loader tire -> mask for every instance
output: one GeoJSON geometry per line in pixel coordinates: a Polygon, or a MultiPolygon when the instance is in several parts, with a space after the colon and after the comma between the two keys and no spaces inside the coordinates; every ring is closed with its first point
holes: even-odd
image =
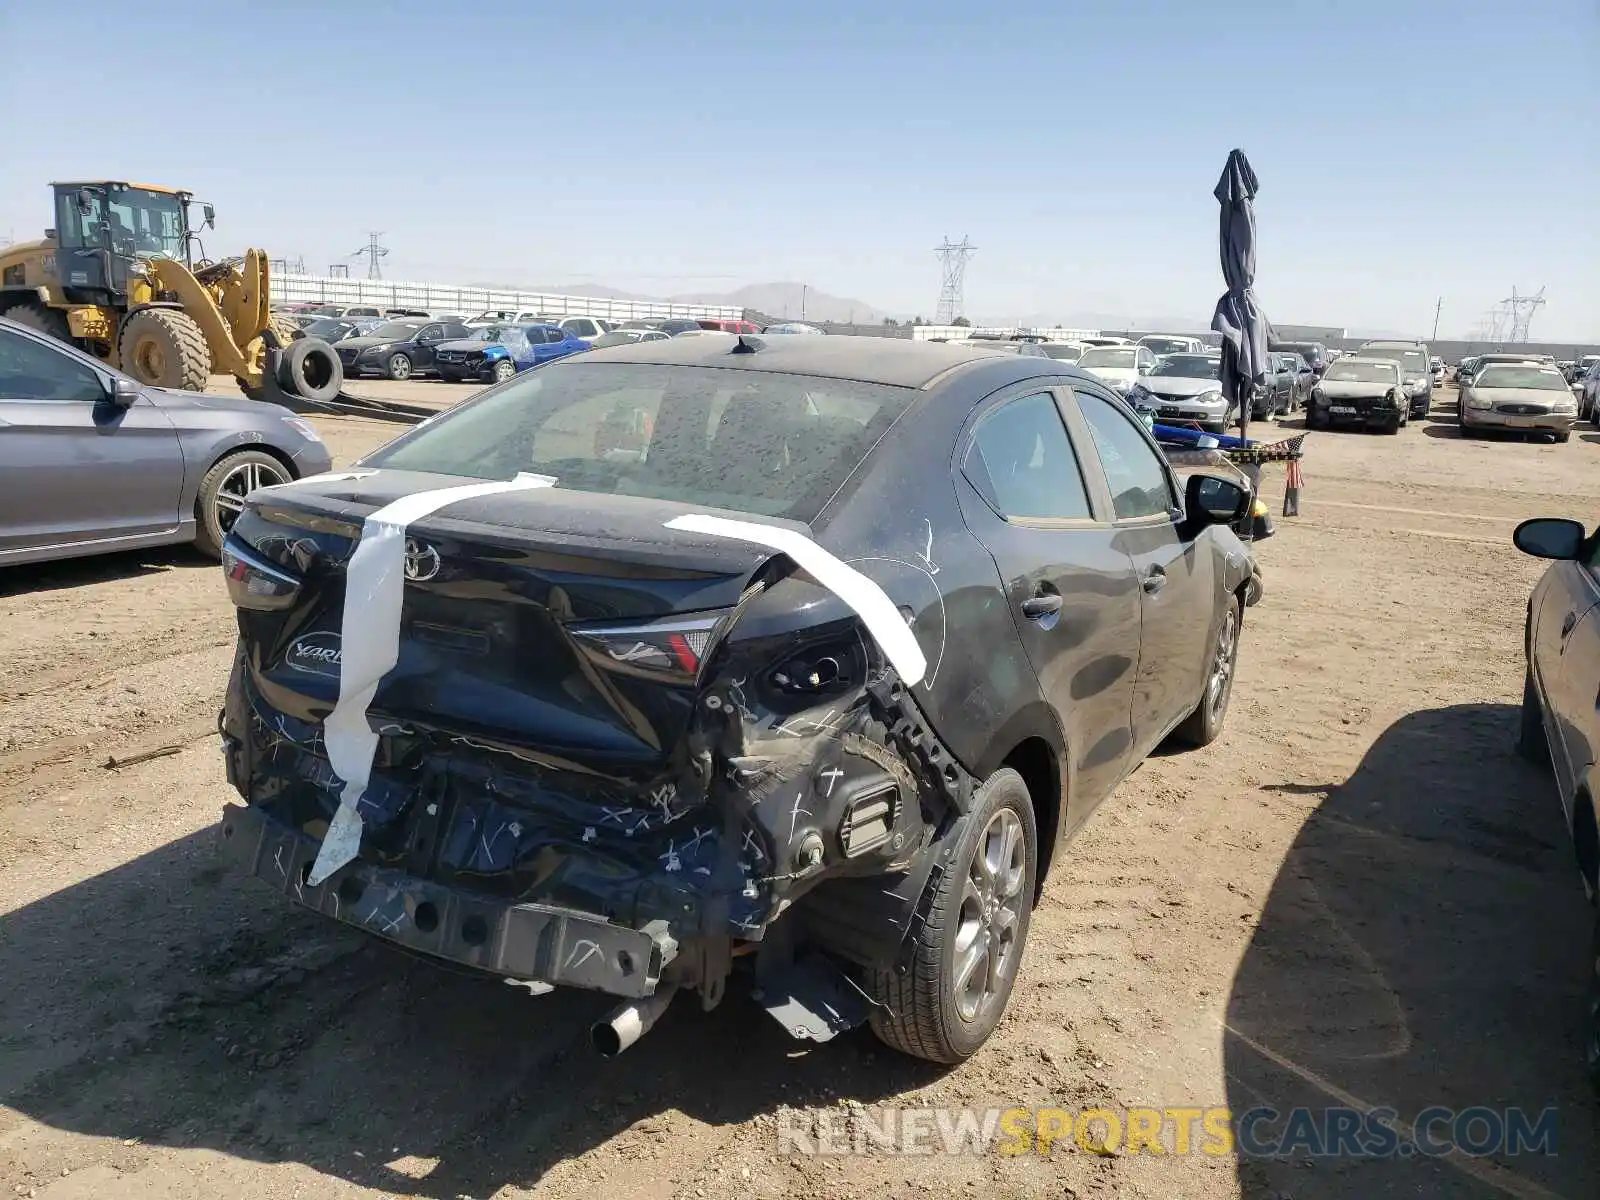
{"type": "Polygon", "coordinates": [[[344,379],[339,357],[328,343],[316,338],[306,337],[287,343],[279,363],[278,382],[285,392],[314,402],[325,403],[335,400],[341,391],[344,379]]]}
{"type": "Polygon", "coordinates": [[[67,342],[72,340],[69,326],[64,313],[36,303],[22,303],[5,309],[0,315],[25,327],[67,342]]]}
{"type": "Polygon", "coordinates": [[[204,391],[209,379],[211,360],[210,350],[198,325],[186,314],[177,310],[156,308],[137,311],[122,323],[118,338],[118,349],[123,371],[145,384],[175,390],[204,391]]]}

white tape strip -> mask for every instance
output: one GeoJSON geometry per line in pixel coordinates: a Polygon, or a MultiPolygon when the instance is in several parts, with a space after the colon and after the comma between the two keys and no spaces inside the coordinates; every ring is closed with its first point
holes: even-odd
{"type": "Polygon", "coordinates": [[[757,543],[786,554],[858,614],[908,688],[921,681],[927,670],[927,659],[901,613],[880,586],[800,532],[762,524],[722,518],[704,514],[690,514],[667,521],[666,527],[757,543]]]}
{"type": "Polygon", "coordinates": [[[367,786],[379,736],[370,727],[366,712],[381,680],[397,664],[404,583],[404,562],[407,525],[457,501],[503,492],[553,486],[554,478],[520,473],[514,480],[477,483],[415,493],[381,507],[365,519],[360,539],[346,569],[346,588],[341,624],[341,658],[339,696],[334,709],[324,721],[323,736],[330,763],[343,785],[340,804],[306,881],[315,887],[358,855],[362,830],[359,806],[367,786]]]}

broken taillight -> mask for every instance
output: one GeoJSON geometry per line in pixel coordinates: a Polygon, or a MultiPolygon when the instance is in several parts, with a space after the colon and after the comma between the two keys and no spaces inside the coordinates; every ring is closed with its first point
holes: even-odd
{"type": "Polygon", "coordinates": [[[697,679],[700,668],[721,629],[734,610],[724,609],[644,623],[590,623],[567,627],[581,646],[604,660],[607,666],[666,682],[691,684],[697,679]]]}
{"type": "Polygon", "coordinates": [[[290,607],[294,602],[301,586],[301,580],[272,563],[241,540],[230,535],[221,548],[221,560],[230,599],[239,608],[266,611],[278,611],[290,607]]]}

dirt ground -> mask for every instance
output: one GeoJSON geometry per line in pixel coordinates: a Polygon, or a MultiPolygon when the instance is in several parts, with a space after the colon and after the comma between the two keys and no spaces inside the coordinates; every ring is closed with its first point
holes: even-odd
{"type": "MultiPolygon", "coordinates": [[[[580,993],[540,997],[412,960],[289,907],[279,896],[218,871],[211,838],[227,789],[214,728],[234,634],[217,568],[182,550],[0,571],[0,1195],[72,1198],[367,1197],[1171,1197],[1591,1196],[1600,1173],[1599,1123],[1578,1059],[1590,919],[1548,779],[1512,756],[1525,599],[1540,569],[1508,544],[1514,521],[1537,513],[1600,517],[1600,436],[1586,431],[1565,445],[1460,440],[1440,417],[1395,436],[1319,432],[1309,438],[1301,515],[1260,546],[1267,595],[1249,614],[1227,733],[1206,751],[1153,758],[1102,807],[1067,853],[1038,912],[1010,1013],[991,1043],[966,1066],[943,1072],[894,1056],[863,1031],[816,1049],[793,1041],[735,990],[715,1014],[679,1003],[635,1049],[609,1063],[590,1055],[583,1031],[608,1003],[580,993]],[[808,1157],[779,1146],[780,1123],[857,1106],[1141,1106],[1391,1106],[1407,1121],[1426,1105],[1558,1108],[1557,1154],[1501,1159],[1263,1160],[1088,1153],[1066,1142],[1044,1155],[808,1157]]],[[[317,421],[342,463],[393,434],[395,427],[332,418],[317,421]]],[[[369,395],[456,397],[469,389],[368,384],[369,395]]]]}

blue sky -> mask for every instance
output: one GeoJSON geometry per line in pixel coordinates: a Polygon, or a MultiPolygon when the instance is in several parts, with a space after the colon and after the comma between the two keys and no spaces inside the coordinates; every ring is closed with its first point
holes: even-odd
{"type": "Polygon", "coordinates": [[[592,281],[649,293],[728,290],[743,283],[793,279],[897,313],[932,315],[940,280],[932,248],[947,234],[979,245],[968,272],[965,307],[974,318],[1107,312],[1136,317],[1208,315],[1221,287],[1212,189],[1230,147],[1244,148],[1261,178],[1259,296],[1273,319],[1428,333],[1442,295],[1441,336],[1466,334],[1512,288],[1548,288],[1534,336],[1600,339],[1600,10],[1593,0],[1538,0],[1514,6],[1471,0],[1350,0],[1337,6],[1281,0],[960,3],[651,4],[549,5],[288,0],[271,5],[165,0],[153,9],[86,0],[70,5],[0,4],[0,45],[41,47],[0,66],[0,236],[31,237],[48,221],[47,181],[61,177],[120,177],[186,186],[218,206],[214,252],[254,244],[319,265],[348,257],[371,229],[384,230],[390,278],[556,285],[592,281]],[[142,67],[158,89],[172,55],[193,61],[194,98],[177,87],[162,108],[135,102],[142,67]],[[57,69],[74,67],[68,106],[57,69]]]}

